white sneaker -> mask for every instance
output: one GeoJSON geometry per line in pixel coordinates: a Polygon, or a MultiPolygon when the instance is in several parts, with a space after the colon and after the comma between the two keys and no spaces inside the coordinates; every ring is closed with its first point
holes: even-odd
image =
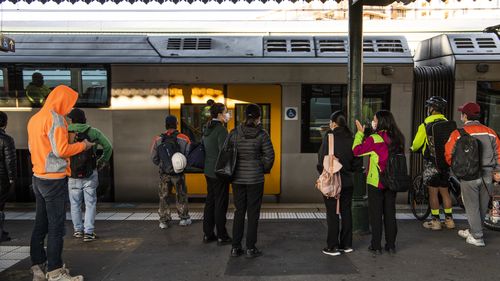
{"type": "Polygon", "coordinates": [[[466,242],[472,245],[480,247],[484,247],[485,245],[484,240],[482,239],[476,239],[471,235],[469,235],[466,240],[466,242]]]}
{"type": "Polygon", "coordinates": [[[162,229],[167,229],[168,228],[168,224],[163,222],[160,222],[159,224],[159,228],[162,229]]]}
{"type": "Polygon", "coordinates": [[[179,223],[180,226],[188,226],[192,224],[192,222],[190,218],[186,219],[181,219],[179,223]]]}
{"type": "Polygon", "coordinates": [[[84,279],[82,275],[74,276],[69,275],[69,270],[64,267],[63,267],[47,273],[46,277],[48,281],[83,281],[84,279]]]}
{"type": "Polygon", "coordinates": [[[470,235],[469,229],[464,229],[466,230],[459,230],[458,233],[459,236],[465,239],[467,239],[470,235]]]}
{"type": "Polygon", "coordinates": [[[31,267],[31,271],[33,275],[33,281],[46,281],[45,271],[44,273],[45,264],[41,264],[43,265],[34,265],[31,267]]]}

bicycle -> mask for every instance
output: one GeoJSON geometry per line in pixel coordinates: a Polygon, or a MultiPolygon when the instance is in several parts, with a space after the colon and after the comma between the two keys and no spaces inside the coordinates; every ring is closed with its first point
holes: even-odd
{"type": "MultiPolygon", "coordinates": [[[[429,203],[429,198],[428,187],[423,184],[423,180],[422,175],[417,175],[413,180],[412,186],[409,191],[409,200],[411,209],[414,216],[419,220],[423,221],[429,216],[431,211],[429,203]]],[[[460,184],[457,178],[451,176],[449,179],[449,191],[453,202],[455,202],[454,206],[460,206],[463,210],[464,208],[463,202],[460,193],[460,184]]]]}

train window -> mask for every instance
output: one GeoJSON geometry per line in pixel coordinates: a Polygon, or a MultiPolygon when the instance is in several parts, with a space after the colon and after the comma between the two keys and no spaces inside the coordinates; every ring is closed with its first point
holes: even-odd
{"type": "Polygon", "coordinates": [[[491,82],[480,81],[477,85],[477,102],[481,107],[481,122],[495,130],[498,134],[500,131],[500,81],[491,82]]]}
{"type": "MultiPolygon", "coordinates": [[[[328,129],[330,114],[338,110],[342,110],[347,111],[347,85],[343,84],[339,85],[317,84],[307,84],[302,86],[302,130],[301,153],[316,153],[319,149],[323,137],[328,129]]],[[[391,84],[367,84],[363,86],[362,120],[369,124],[376,112],[382,109],[390,110],[390,94],[391,84]]]]}
{"type": "Polygon", "coordinates": [[[346,110],[346,87],[343,85],[309,85],[302,85],[302,134],[301,149],[302,153],[316,153],[321,145],[322,137],[328,129],[329,119],[332,112],[339,110],[346,110]]]}
{"type": "MultiPolygon", "coordinates": [[[[271,127],[270,119],[271,121],[270,116],[271,112],[270,111],[271,105],[269,104],[264,104],[260,103],[258,104],[261,108],[262,115],[261,118],[261,122],[263,126],[264,130],[266,130],[269,134],[270,132],[270,125],[271,127]]],[[[235,125],[237,126],[245,121],[245,110],[248,104],[235,104],[235,125]]]]}
{"type": "Polygon", "coordinates": [[[370,124],[373,117],[376,112],[382,110],[390,110],[390,94],[391,84],[368,84],[363,86],[362,116],[362,120],[370,124]]]}
{"type": "Polygon", "coordinates": [[[204,126],[208,120],[205,114],[208,109],[204,108],[208,106],[205,104],[181,104],[181,132],[189,137],[192,142],[200,142],[202,137],[202,131],[204,126]]]}
{"type": "Polygon", "coordinates": [[[107,104],[108,100],[108,79],[107,81],[108,74],[106,70],[102,69],[91,70],[85,69],[81,69],[81,83],[82,87],[80,92],[80,96],[77,105],[81,106],[84,105],[93,105],[102,106],[107,104]]]}
{"type": "Polygon", "coordinates": [[[71,87],[71,69],[40,69],[24,68],[22,71],[24,94],[25,92],[25,99],[33,106],[41,106],[48,95],[53,88],[59,85],[65,85],[71,87]]]}

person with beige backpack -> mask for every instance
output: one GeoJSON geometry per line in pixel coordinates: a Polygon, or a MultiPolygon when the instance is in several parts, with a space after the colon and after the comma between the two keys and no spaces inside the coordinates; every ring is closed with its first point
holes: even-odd
{"type": "Polygon", "coordinates": [[[345,114],[341,111],[336,111],[331,115],[330,122],[330,129],[327,133],[324,138],[318,154],[318,172],[322,173],[316,183],[316,187],[320,190],[323,196],[327,212],[328,233],[327,238],[327,247],[322,250],[324,254],[332,256],[337,256],[343,253],[349,253],[353,251],[352,244],[352,219],[351,204],[353,193],[353,187],[352,172],[358,169],[362,166],[362,162],[361,158],[354,157],[352,150],[353,140],[353,135],[347,126],[345,114]],[[339,215],[342,217],[339,222],[339,215]]]}

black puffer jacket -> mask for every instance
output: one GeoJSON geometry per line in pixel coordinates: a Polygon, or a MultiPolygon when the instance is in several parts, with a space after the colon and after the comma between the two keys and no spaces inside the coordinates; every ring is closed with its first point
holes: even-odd
{"type": "Polygon", "coordinates": [[[240,125],[232,131],[231,136],[236,137],[237,153],[237,161],[232,182],[235,184],[256,184],[264,182],[264,174],[270,171],[274,162],[275,155],[269,134],[264,130],[261,125],[254,127],[244,125],[240,125]]]}
{"type": "Polygon", "coordinates": [[[16,168],[16,151],[14,142],[13,138],[6,134],[4,130],[0,128],[0,178],[3,180],[10,180],[14,181],[17,175],[16,168]]]}
{"type": "Polygon", "coordinates": [[[354,157],[352,149],[354,139],[351,133],[344,128],[338,127],[333,130],[329,130],[325,135],[323,139],[322,144],[318,153],[318,160],[317,169],[320,174],[323,170],[323,161],[324,157],[328,154],[328,135],[333,133],[334,137],[334,154],[339,160],[343,167],[340,172],[341,174],[341,179],[343,187],[348,187],[353,186],[352,172],[359,171],[362,167],[362,159],[358,157],[354,157]]]}

